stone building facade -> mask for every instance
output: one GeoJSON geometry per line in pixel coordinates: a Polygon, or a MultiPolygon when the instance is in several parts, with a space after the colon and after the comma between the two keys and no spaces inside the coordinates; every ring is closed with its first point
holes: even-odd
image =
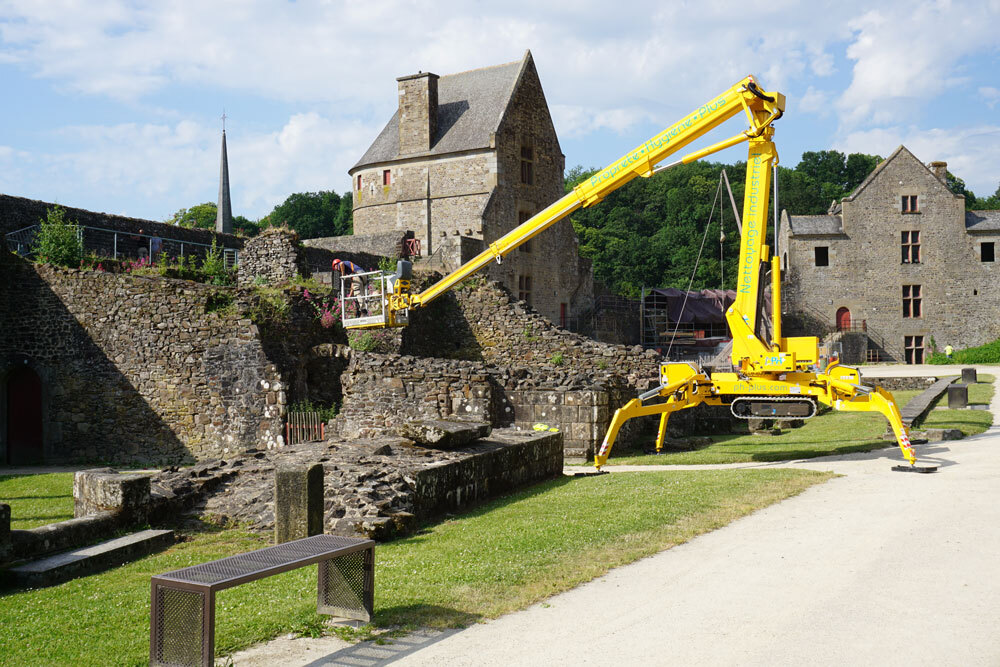
{"type": "Polygon", "coordinates": [[[783,264],[783,310],[843,330],[865,331],[869,338],[869,358],[921,364],[936,345],[939,351],[949,344],[957,348],[980,345],[1000,337],[1000,265],[996,254],[1000,236],[1000,211],[965,211],[964,197],[951,192],[946,185],[946,162],[932,162],[927,167],[902,145],[880,164],[851,195],[832,205],[828,215],[808,216],[782,214],[778,245],[783,264]]]}
{"type": "MultiPolygon", "coordinates": [[[[357,164],[350,171],[354,201],[354,229],[356,235],[415,232],[426,256],[460,247],[464,257],[467,244],[453,244],[453,236],[474,239],[480,250],[564,195],[564,159],[531,54],[527,52],[521,61],[444,76],[422,73],[398,78],[399,109],[357,164]]],[[[555,323],[563,323],[591,305],[593,294],[591,263],[578,255],[578,240],[569,220],[563,220],[490,268],[490,275],[555,323]]]]}

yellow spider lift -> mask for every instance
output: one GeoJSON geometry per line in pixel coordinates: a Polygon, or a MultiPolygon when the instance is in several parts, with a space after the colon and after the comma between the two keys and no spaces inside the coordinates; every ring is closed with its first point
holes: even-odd
{"type": "MultiPolygon", "coordinates": [[[[593,464],[598,470],[605,465],[621,426],[632,417],[660,415],[656,449],[661,451],[670,413],[702,404],[727,406],[739,418],[807,418],[815,416],[819,403],[842,411],[880,412],[889,422],[901,451],[915,472],[935,469],[915,467],[916,457],[893,396],[880,387],[863,385],[859,370],[832,363],[818,373],[818,338],[782,336],[780,308],[780,263],[765,243],[772,169],[777,162],[772,123],[783,115],[785,96],[762,90],[750,75],[574,188],[571,192],[491,244],[480,254],[419,294],[411,293],[410,264],[400,261],[395,275],[376,274],[376,297],[358,318],[345,317],[346,328],[381,328],[407,325],[410,309],[427,304],[494,260],[501,258],[579,208],[591,206],[636,177],[647,177],[663,169],[691,162],[746,141],[748,152],[737,296],[725,315],[733,338],[731,358],[734,371],[709,374],[688,363],[664,363],[660,370],[660,386],[635,398],[617,410],[593,464]],[[657,164],[742,111],[750,128],[657,169],[657,164]],[[766,270],[771,269],[772,314],[769,322],[763,309],[766,270]]],[[[350,290],[350,276],[342,278],[342,294],[350,290]]]]}

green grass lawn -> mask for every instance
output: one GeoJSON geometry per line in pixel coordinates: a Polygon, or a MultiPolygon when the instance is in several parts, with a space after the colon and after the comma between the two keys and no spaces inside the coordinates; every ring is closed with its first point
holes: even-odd
{"type": "Polygon", "coordinates": [[[26,529],[74,518],[72,488],[74,472],[32,475],[0,476],[0,502],[11,506],[11,528],[16,529],[26,529]]]}
{"type": "MultiPolygon", "coordinates": [[[[806,421],[802,428],[792,429],[779,435],[727,435],[713,436],[711,444],[692,451],[666,451],[659,455],[636,454],[627,449],[609,460],[608,465],[683,465],[749,462],[770,462],[867,451],[892,446],[892,442],[881,439],[886,429],[886,420],[879,413],[849,413],[830,411],[806,421]]],[[[985,431],[992,423],[992,413],[987,410],[949,410],[931,409],[922,426],[926,428],[958,428],[967,436],[985,431]]],[[[969,404],[988,404],[993,394],[993,376],[984,374],[979,376],[979,382],[969,386],[969,404]]],[[[921,392],[915,390],[893,392],[898,404],[903,405],[921,392]]],[[[947,406],[947,394],[943,394],[934,406],[947,406]]]]}
{"type": "MultiPolygon", "coordinates": [[[[376,625],[457,626],[518,609],[600,575],[609,569],[675,545],[829,479],[829,474],[792,470],[723,470],[633,473],[553,480],[491,503],[465,515],[432,526],[412,537],[376,547],[376,625]]],[[[240,530],[210,530],[185,535],[185,540],[166,551],[114,570],[39,590],[7,591],[0,599],[0,663],[15,665],[61,664],[72,665],[144,664],[148,658],[149,577],[160,573],[265,546],[262,539],[240,530]]],[[[216,654],[222,655],[287,632],[315,633],[321,630],[322,617],[315,614],[315,566],[221,592],[217,598],[216,654]]]]}

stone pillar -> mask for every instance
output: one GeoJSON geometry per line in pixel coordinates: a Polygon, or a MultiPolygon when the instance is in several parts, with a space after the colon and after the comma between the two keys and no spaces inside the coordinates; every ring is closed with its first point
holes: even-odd
{"type": "Polygon", "coordinates": [[[968,386],[964,384],[953,384],[948,386],[948,409],[965,409],[968,405],[968,386]]]}
{"type": "Polygon", "coordinates": [[[73,489],[74,503],[74,516],[78,518],[107,511],[120,514],[122,519],[130,523],[141,524],[147,522],[150,500],[150,476],[142,474],[121,474],[110,468],[102,468],[75,472],[73,489]]]}
{"type": "Polygon", "coordinates": [[[11,515],[10,506],[7,504],[0,504],[0,564],[5,560],[10,551],[10,535],[11,515]]]}
{"type": "Polygon", "coordinates": [[[275,543],[278,544],[323,533],[324,503],[324,473],[322,464],[317,463],[306,466],[280,465],[275,470],[275,543]]]}
{"type": "Polygon", "coordinates": [[[977,377],[977,370],[974,368],[962,368],[962,374],[961,381],[965,384],[974,384],[978,382],[977,377]]]}

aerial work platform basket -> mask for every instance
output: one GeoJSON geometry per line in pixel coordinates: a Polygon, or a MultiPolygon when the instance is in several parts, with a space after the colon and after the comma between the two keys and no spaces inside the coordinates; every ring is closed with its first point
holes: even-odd
{"type": "Polygon", "coordinates": [[[388,306],[391,296],[399,290],[401,281],[410,282],[411,264],[401,260],[397,265],[397,271],[393,273],[379,270],[340,276],[341,311],[344,328],[379,328],[401,326],[408,324],[408,309],[392,311],[388,306]]]}

